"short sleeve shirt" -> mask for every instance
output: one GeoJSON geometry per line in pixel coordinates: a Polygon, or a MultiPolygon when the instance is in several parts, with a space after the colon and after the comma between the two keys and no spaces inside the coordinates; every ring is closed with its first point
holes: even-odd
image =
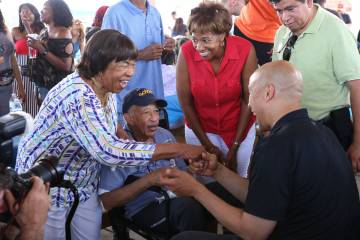
{"type": "MultiPolygon", "coordinates": [[[[328,116],[330,111],[338,109],[348,105],[349,91],[345,83],[348,81],[360,79],[360,57],[357,49],[355,37],[341,20],[316,4],[317,12],[314,18],[308,27],[298,38],[291,53],[290,63],[293,63],[303,76],[304,86],[304,92],[301,100],[303,107],[307,108],[311,118],[318,120],[328,116]]],[[[273,51],[273,61],[282,59],[283,52],[287,41],[291,35],[291,31],[283,25],[276,34],[273,51]]]]}
{"type": "MultiPolygon", "coordinates": [[[[139,177],[144,176],[157,169],[161,168],[170,167],[172,163],[168,160],[159,160],[152,162],[146,166],[140,166],[128,167],[124,168],[120,167],[114,168],[115,167],[103,166],[100,175],[100,179],[99,194],[102,194],[123,186],[128,176],[133,175],[139,177]]],[[[161,194],[155,193],[151,191],[145,191],[138,196],[127,204],[125,206],[125,215],[130,218],[152,202],[156,201],[157,197],[161,197],[161,194]]],[[[155,133],[154,137],[155,143],[159,144],[162,143],[176,143],[174,136],[167,130],[159,127],[155,133]]],[[[186,169],[186,163],[181,159],[174,159],[177,168],[184,170],[186,169]]]]}
{"type": "MultiPolygon", "coordinates": [[[[160,14],[156,8],[154,8],[147,0],[147,11],[140,9],[128,0],[123,0],[109,8],[104,16],[102,25],[102,29],[114,29],[119,31],[131,39],[139,51],[152,44],[163,44],[165,39],[163,31],[163,26],[160,14]]],[[[164,98],[164,92],[161,68],[161,59],[148,61],[142,60],[136,61],[136,67],[135,72],[130,81],[127,87],[117,94],[117,106],[120,118],[119,121],[122,121],[122,102],[125,95],[132,90],[136,88],[146,88],[152,90],[155,96],[162,99],[164,98]]]]}
{"type": "Polygon", "coordinates": [[[316,123],[309,119],[306,110],[302,109],[289,113],[279,120],[272,129],[269,136],[258,143],[254,152],[253,160],[250,170],[249,188],[244,210],[248,213],[261,218],[277,221],[277,225],[268,239],[349,239],[347,234],[351,233],[355,229],[351,226],[358,221],[359,211],[359,199],[355,181],[349,161],[344,151],[331,131],[324,126],[316,123]]]}

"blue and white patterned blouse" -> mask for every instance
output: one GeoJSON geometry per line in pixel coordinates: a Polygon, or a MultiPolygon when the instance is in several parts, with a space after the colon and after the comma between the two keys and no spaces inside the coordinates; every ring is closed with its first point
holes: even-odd
{"type": "MultiPolygon", "coordinates": [[[[101,164],[112,166],[118,165],[123,166],[130,166],[147,165],[155,149],[155,144],[143,144],[132,141],[119,139],[115,136],[117,123],[116,100],[112,94],[108,96],[107,106],[103,107],[91,87],[82,80],[76,71],[64,79],[51,90],[45,99],[35,120],[35,128],[20,141],[15,169],[20,173],[27,171],[35,162],[49,154],[60,158],[58,167],[65,170],[64,179],[70,180],[77,188],[80,195],[80,201],[86,201],[93,193],[97,192],[101,164]]],[[[52,206],[62,207],[69,206],[73,201],[73,195],[68,189],[60,188],[51,188],[52,206]]]]}

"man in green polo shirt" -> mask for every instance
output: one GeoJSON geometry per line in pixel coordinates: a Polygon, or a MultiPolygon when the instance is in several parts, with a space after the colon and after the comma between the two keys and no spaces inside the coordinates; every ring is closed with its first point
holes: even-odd
{"type": "Polygon", "coordinates": [[[316,4],[313,4],[313,0],[269,0],[273,5],[283,25],[279,29],[276,35],[273,50],[273,60],[286,60],[294,64],[302,74],[304,83],[304,92],[301,102],[303,106],[307,108],[311,118],[324,124],[332,129],[351,159],[354,172],[360,172],[360,57],[357,50],[356,41],[353,35],[342,21],[316,4]],[[350,99],[354,123],[352,125],[348,109],[350,99]]]}

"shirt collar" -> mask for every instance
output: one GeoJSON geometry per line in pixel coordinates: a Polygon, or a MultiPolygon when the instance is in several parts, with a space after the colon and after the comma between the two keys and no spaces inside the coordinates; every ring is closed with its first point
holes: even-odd
{"type": "MultiPolygon", "coordinates": [[[[240,56],[235,44],[234,43],[235,39],[229,36],[227,36],[226,39],[226,44],[225,51],[223,59],[224,62],[227,62],[227,60],[239,60],[240,58],[240,56]]],[[[194,61],[206,61],[208,60],[204,60],[196,50],[196,52],[194,56],[194,61]]]]}
{"type": "MultiPolygon", "coordinates": [[[[124,3],[125,5],[132,14],[143,14],[144,12],[144,10],[139,8],[135,5],[129,0],[124,0],[124,3]]],[[[146,1],[147,13],[148,15],[150,11],[150,5],[148,1],[146,1]]]]}
{"type": "Polygon", "coordinates": [[[308,113],[306,109],[300,109],[288,113],[278,120],[273,127],[270,132],[270,135],[274,134],[280,130],[281,128],[294,120],[299,119],[310,119],[308,115],[308,113]]]}
{"type": "Polygon", "coordinates": [[[325,11],[322,7],[317,4],[314,4],[317,9],[317,11],[314,17],[307,28],[306,29],[301,35],[306,34],[312,34],[318,32],[323,21],[325,17],[325,11]]]}
{"type": "MultiPolygon", "coordinates": [[[[325,10],[317,4],[313,4],[317,6],[317,12],[315,16],[309,25],[303,33],[299,36],[297,41],[305,36],[303,35],[305,34],[313,34],[319,31],[321,25],[325,17],[325,10]]],[[[283,36],[278,46],[277,51],[279,54],[285,47],[286,43],[288,40],[292,35],[292,33],[290,29],[288,28],[287,27],[285,33],[283,36]]]]}

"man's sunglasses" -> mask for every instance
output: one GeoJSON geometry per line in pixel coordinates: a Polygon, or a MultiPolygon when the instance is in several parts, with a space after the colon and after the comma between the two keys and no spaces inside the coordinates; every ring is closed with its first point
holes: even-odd
{"type": "Polygon", "coordinates": [[[298,38],[298,36],[296,35],[292,35],[288,40],[286,44],[285,48],[283,52],[283,60],[289,61],[289,60],[291,56],[291,52],[292,50],[290,49],[294,48],[294,46],[298,38]]]}

